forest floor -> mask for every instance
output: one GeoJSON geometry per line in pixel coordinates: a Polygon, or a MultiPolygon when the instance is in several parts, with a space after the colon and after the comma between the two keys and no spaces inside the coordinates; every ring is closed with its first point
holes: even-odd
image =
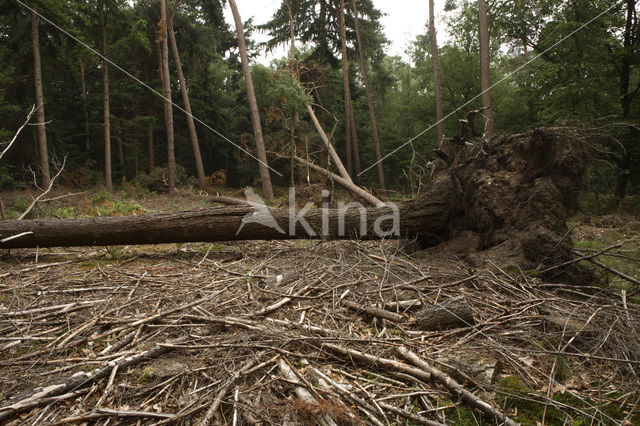
{"type": "MultiPolygon", "coordinates": [[[[640,424],[640,246],[640,219],[630,216],[590,217],[583,214],[570,222],[576,254],[587,256],[621,244],[597,256],[579,263],[592,270],[593,282],[574,283],[541,281],[538,271],[523,271],[494,257],[481,264],[467,262],[468,248],[452,242],[420,252],[408,241],[292,241],[173,244],[146,246],[5,250],[0,256],[0,424],[196,424],[206,418],[222,424],[461,424],[495,424],[496,420],[469,406],[469,394],[523,424],[640,424]],[[422,308],[463,295],[474,317],[464,326],[449,330],[421,331],[417,318],[422,308]],[[437,378],[437,371],[459,383],[459,388],[437,378]],[[430,366],[411,361],[406,349],[430,366]]],[[[51,201],[37,213],[51,217],[196,209],[212,206],[205,194],[186,191],[171,200],[151,194],[122,193],[115,198],[95,191],[51,201]]],[[[0,194],[9,217],[24,204],[18,193],[0,194]]]]}

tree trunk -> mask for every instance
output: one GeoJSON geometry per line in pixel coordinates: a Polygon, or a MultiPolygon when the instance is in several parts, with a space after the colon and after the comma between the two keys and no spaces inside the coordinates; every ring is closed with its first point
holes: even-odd
{"type": "Polygon", "coordinates": [[[154,143],[153,127],[150,127],[147,131],[147,140],[148,162],[148,172],[149,174],[153,173],[155,167],[154,160],[154,143]]]}
{"type": "Polygon", "coordinates": [[[437,134],[437,145],[439,149],[442,149],[444,138],[444,123],[443,119],[444,115],[443,108],[443,99],[440,75],[440,67],[439,56],[435,23],[434,0],[429,0],[429,31],[433,64],[434,72],[434,83],[436,106],[437,134]]]}
{"type": "Polygon", "coordinates": [[[39,31],[38,16],[34,10],[32,13],[32,38],[33,48],[34,70],[35,92],[38,126],[38,147],[41,171],[41,184],[43,188],[47,188],[50,183],[50,174],[46,133],[43,94],[41,63],[39,40],[39,31]]]}
{"type": "Polygon", "coordinates": [[[490,89],[491,85],[490,78],[490,48],[486,0],[478,0],[479,20],[479,29],[480,51],[481,68],[482,94],[482,98],[484,113],[486,120],[484,136],[489,140],[494,134],[494,121],[491,103],[490,89]]]}
{"type": "Polygon", "coordinates": [[[167,23],[166,0],[161,0],[160,4],[161,10],[161,19],[159,23],[159,36],[161,44],[162,68],[162,74],[163,94],[165,99],[164,104],[164,113],[167,143],[167,152],[168,156],[167,165],[167,181],[169,194],[175,193],[175,173],[176,167],[174,147],[174,131],[171,88],[169,66],[167,32],[167,23]]]}
{"type": "MultiPolygon", "coordinates": [[[[103,83],[103,109],[104,143],[104,168],[105,184],[107,191],[111,192],[113,190],[112,185],[111,143],[110,111],[109,86],[108,65],[106,61],[102,59],[103,83]]],[[[102,53],[105,58],[107,55],[107,43],[106,24],[104,14],[104,0],[100,0],[99,5],[99,17],[101,29],[102,43],[102,53]]]]}
{"type": "MultiPolygon", "coordinates": [[[[202,190],[206,185],[205,175],[195,124],[193,118],[188,92],[187,82],[184,76],[174,31],[173,24],[173,14],[168,21],[168,32],[171,45],[172,53],[176,65],[176,69],[182,97],[186,113],[186,118],[193,150],[199,186],[202,190]]],[[[174,11],[177,6],[177,0],[174,6],[174,11]]]]}
{"type": "MultiPolygon", "coordinates": [[[[633,57],[632,44],[636,0],[627,0],[627,13],[623,44],[624,52],[620,69],[620,79],[621,107],[624,119],[629,118],[631,105],[632,96],[629,92],[631,73],[632,55],[633,57]]],[[[618,175],[614,192],[614,198],[613,203],[618,207],[626,195],[631,169],[631,162],[630,143],[624,144],[626,151],[621,159],[618,163],[618,175]]],[[[629,133],[628,140],[633,140],[636,132],[635,129],[629,129],[629,133]]]]}
{"type": "Polygon", "coordinates": [[[316,129],[320,135],[322,140],[327,148],[330,156],[339,172],[340,176],[346,180],[352,183],[351,177],[347,170],[344,166],[337,153],[328,138],[317,118],[311,106],[307,104],[307,110],[316,129]]]}
{"type": "MultiPolygon", "coordinates": [[[[4,242],[0,242],[0,248],[72,246],[101,246],[139,244],[150,244],[174,242],[324,238],[341,239],[364,238],[379,238],[374,229],[389,230],[393,224],[393,209],[389,207],[361,209],[366,220],[361,221],[361,212],[356,208],[352,208],[343,213],[337,210],[309,209],[302,220],[292,220],[289,209],[275,209],[264,206],[264,210],[249,206],[241,207],[221,207],[189,212],[117,217],[102,217],[71,219],[43,219],[20,221],[14,220],[0,221],[0,239],[25,232],[30,234],[4,242]],[[342,220],[344,232],[340,231],[342,220]]],[[[442,209],[435,208],[433,217],[416,217],[407,205],[399,208],[400,224],[398,235],[416,236],[424,230],[441,231],[446,225],[441,215],[442,209]]]]}
{"type": "Polygon", "coordinates": [[[238,40],[238,45],[240,52],[244,77],[252,122],[258,157],[260,162],[259,166],[265,200],[268,204],[274,199],[274,195],[269,172],[258,107],[253,84],[251,74],[245,42],[243,25],[235,0],[229,0],[229,4],[231,8],[235,23],[238,40]]]}
{"type": "Polygon", "coordinates": [[[341,47],[343,79],[345,114],[344,112],[345,128],[346,154],[347,160],[347,170],[350,176],[353,176],[353,159],[356,153],[352,151],[353,146],[352,137],[354,133],[351,128],[353,124],[352,119],[351,98],[349,82],[349,67],[347,55],[345,13],[344,0],[340,0],[340,9],[339,14],[341,47]]]}
{"type": "Polygon", "coordinates": [[[359,22],[357,5],[355,0],[352,0],[353,9],[354,11],[355,27],[362,72],[367,100],[374,144],[377,166],[378,182],[380,189],[384,192],[386,189],[383,165],[376,118],[370,85],[369,86],[366,60],[359,30],[359,22]]]}
{"type": "Polygon", "coordinates": [[[84,116],[85,120],[84,124],[85,142],[85,150],[89,151],[91,147],[90,138],[89,114],[88,110],[87,97],[85,75],[85,69],[84,64],[82,59],[80,58],[79,62],[80,68],[81,92],[81,98],[83,102],[84,116]]]}

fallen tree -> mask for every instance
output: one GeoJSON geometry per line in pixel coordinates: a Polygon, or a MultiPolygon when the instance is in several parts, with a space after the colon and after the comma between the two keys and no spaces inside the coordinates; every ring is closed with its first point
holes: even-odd
{"type": "Polygon", "coordinates": [[[274,209],[255,203],[246,206],[214,208],[200,211],[121,217],[97,217],[93,218],[16,221],[0,221],[0,248],[99,245],[149,244],[155,243],[265,239],[320,238],[387,238],[392,236],[416,238],[424,245],[433,245],[455,236],[461,231],[472,231],[477,237],[473,249],[480,251],[502,249],[511,256],[517,256],[523,264],[537,265],[569,256],[566,217],[575,206],[587,155],[589,134],[577,128],[559,127],[537,129],[521,135],[495,137],[490,141],[460,144],[452,143],[448,153],[440,153],[440,159],[435,162],[431,179],[423,193],[411,200],[397,206],[390,204],[369,209],[352,204],[340,209],[306,208],[274,209]]]}

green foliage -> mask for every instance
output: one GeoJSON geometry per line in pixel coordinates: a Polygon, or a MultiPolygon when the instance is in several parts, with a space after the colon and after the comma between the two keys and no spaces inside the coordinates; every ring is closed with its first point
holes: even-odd
{"type": "Polygon", "coordinates": [[[55,217],[64,218],[69,218],[78,217],[79,214],[75,207],[71,206],[61,206],[57,208],[56,208],[53,213],[55,217]]]}

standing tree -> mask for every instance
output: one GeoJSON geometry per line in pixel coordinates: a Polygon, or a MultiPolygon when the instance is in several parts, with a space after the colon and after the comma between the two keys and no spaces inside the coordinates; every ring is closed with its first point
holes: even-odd
{"type": "Polygon", "coordinates": [[[173,10],[168,20],[168,31],[171,48],[174,59],[183,102],[185,106],[186,118],[194,156],[199,185],[200,188],[204,188],[206,184],[203,164],[195,124],[193,118],[186,79],[185,79],[177,45],[173,23],[173,19],[180,0],[176,0],[173,10]]]}
{"type": "Polygon", "coordinates": [[[91,149],[90,126],[89,123],[89,112],[87,98],[87,93],[85,77],[85,69],[84,62],[81,57],[79,60],[80,71],[81,91],[81,98],[83,103],[84,117],[85,148],[87,152],[91,149]]]}
{"type": "Polygon", "coordinates": [[[429,35],[431,46],[431,51],[433,63],[434,81],[436,108],[437,131],[438,143],[438,148],[442,148],[444,137],[444,123],[443,119],[444,115],[443,108],[443,99],[440,75],[440,65],[438,48],[435,23],[434,0],[429,0],[429,35]]]}
{"type": "MultiPolygon", "coordinates": [[[[632,93],[630,90],[631,71],[634,58],[634,52],[637,47],[633,45],[638,36],[636,34],[637,29],[636,0],[626,0],[626,20],[623,38],[623,53],[619,69],[620,79],[620,96],[622,113],[624,119],[630,118],[631,104],[634,95],[639,91],[637,89],[632,93]]],[[[614,193],[614,200],[615,204],[619,205],[626,195],[629,176],[631,173],[631,167],[632,157],[631,148],[627,142],[625,150],[618,163],[619,170],[614,193]]],[[[633,140],[638,131],[634,127],[630,127],[630,133],[626,139],[633,140]]]]}
{"type": "Polygon", "coordinates": [[[494,122],[490,91],[491,84],[490,81],[490,58],[489,35],[486,0],[478,0],[479,26],[480,55],[481,67],[482,97],[484,112],[486,117],[485,132],[485,138],[491,138],[494,134],[494,122]]]}
{"type": "Polygon", "coordinates": [[[369,83],[367,69],[367,65],[361,38],[357,5],[356,0],[352,0],[355,24],[356,35],[361,65],[361,70],[363,78],[367,100],[374,142],[374,147],[376,156],[378,179],[379,186],[382,191],[386,191],[386,188],[381,153],[377,123],[374,108],[371,90],[369,83]]]}
{"type": "MultiPolygon", "coordinates": [[[[105,59],[102,60],[103,82],[103,102],[104,148],[104,168],[105,184],[107,191],[112,192],[112,178],[110,133],[111,129],[110,122],[109,80],[108,71],[108,65],[105,59]]],[[[101,28],[102,50],[103,57],[106,57],[107,53],[107,44],[106,23],[104,13],[104,0],[100,0],[98,5],[99,9],[99,19],[101,28]]]]}
{"type": "Polygon", "coordinates": [[[268,204],[274,199],[274,195],[270,178],[265,147],[257,102],[250,70],[244,34],[244,30],[243,25],[235,0],[229,0],[229,4],[234,18],[242,64],[242,68],[244,76],[249,106],[252,122],[258,157],[260,161],[259,167],[265,199],[268,204]]]}
{"type": "Polygon", "coordinates": [[[40,161],[41,175],[41,185],[46,189],[50,184],[50,174],[46,134],[43,95],[41,63],[39,39],[39,32],[38,15],[34,9],[32,12],[32,29],[31,33],[32,37],[34,69],[35,91],[38,127],[38,145],[40,161]]]}
{"type": "Polygon", "coordinates": [[[340,0],[340,8],[339,13],[342,63],[344,93],[345,115],[345,127],[347,150],[347,168],[351,174],[351,159],[349,155],[350,150],[353,157],[353,164],[355,168],[356,180],[359,181],[360,168],[359,149],[358,151],[357,133],[355,127],[354,113],[352,104],[349,77],[349,67],[347,51],[347,43],[345,17],[345,9],[344,0],[340,0]]]}
{"type": "Polygon", "coordinates": [[[162,80],[164,100],[164,111],[165,125],[167,137],[167,150],[168,154],[167,169],[168,193],[172,195],[175,191],[175,173],[176,167],[174,149],[174,137],[173,116],[171,96],[171,88],[169,70],[167,32],[167,9],[166,0],[161,0],[160,4],[161,10],[161,19],[159,23],[159,41],[161,45],[162,73],[162,80]]]}

